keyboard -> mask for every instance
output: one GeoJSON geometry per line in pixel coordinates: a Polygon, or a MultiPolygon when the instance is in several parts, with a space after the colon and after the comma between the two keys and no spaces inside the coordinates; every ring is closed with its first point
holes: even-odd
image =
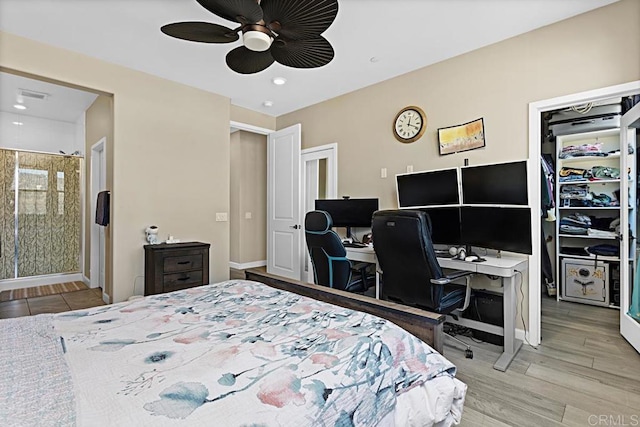
{"type": "Polygon", "coordinates": [[[343,245],[344,247],[349,248],[364,248],[368,246],[362,243],[352,243],[344,242],[343,245]]]}

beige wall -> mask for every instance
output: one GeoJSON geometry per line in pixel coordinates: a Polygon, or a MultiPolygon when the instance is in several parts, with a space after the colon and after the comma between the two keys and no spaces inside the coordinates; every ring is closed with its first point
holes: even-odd
{"type": "MultiPolygon", "coordinates": [[[[95,218],[95,213],[92,208],[91,189],[91,158],[92,154],[91,147],[106,136],[105,148],[107,169],[106,174],[106,188],[111,190],[113,186],[113,97],[108,95],[99,95],[86,112],[85,131],[85,213],[84,274],[87,278],[91,278],[90,273],[91,245],[91,231],[95,218]]],[[[111,226],[106,226],[105,231],[105,251],[107,255],[105,259],[105,291],[110,297],[113,293],[111,276],[112,252],[111,226]]]]}
{"type": "Polygon", "coordinates": [[[238,131],[231,134],[231,193],[230,228],[231,232],[230,253],[230,260],[237,264],[251,263],[266,260],[266,222],[267,166],[267,136],[243,131],[238,131]],[[251,213],[251,218],[246,218],[247,213],[251,213]]]}
{"type": "MultiPolygon", "coordinates": [[[[640,79],[640,2],[636,0],[623,0],[611,5],[573,18],[451,59],[363,89],[277,118],[277,128],[281,129],[296,123],[302,123],[303,149],[336,141],[339,146],[339,194],[348,194],[354,197],[379,196],[381,208],[396,208],[394,174],[405,172],[408,165],[413,165],[415,171],[461,166],[467,157],[472,164],[479,164],[528,158],[528,106],[531,102],[636,80],[640,79]],[[437,128],[463,123],[480,117],[484,118],[487,148],[441,157],[438,153],[437,128]],[[428,128],[423,138],[413,144],[400,144],[392,135],[392,121],[399,110],[408,105],[419,105],[428,115],[428,128]],[[388,178],[380,179],[380,170],[383,166],[388,169],[388,178]]],[[[524,314],[527,318],[528,307],[525,299],[524,314]]],[[[527,296],[526,276],[523,292],[527,296]]]]}
{"type": "Polygon", "coordinates": [[[121,301],[132,295],[136,278],[143,276],[143,260],[144,228],[150,224],[158,224],[162,239],[169,233],[183,241],[196,240],[212,243],[210,281],[226,280],[229,275],[229,223],[215,221],[215,212],[229,212],[229,138],[230,102],[227,98],[75,53],[5,33],[0,33],[0,66],[113,94],[114,129],[113,151],[112,224],[111,228],[113,301],[121,301]]]}
{"type": "Polygon", "coordinates": [[[238,123],[247,124],[258,127],[272,130],[276,130],[276,117],[268,115],[237,106],[231,105],[231,120],[238,123]]]}

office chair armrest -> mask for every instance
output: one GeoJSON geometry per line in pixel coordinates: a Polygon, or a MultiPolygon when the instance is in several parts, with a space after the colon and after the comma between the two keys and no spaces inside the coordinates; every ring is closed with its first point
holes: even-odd
{"type": "Polygon", "coordinates": [[[441,278],[437,279],[431,279],[430,282],[434,284],[444,285],[452,282],[460,278],[474,274],[473,272],[464,271],[456,270],[451,272],[447,275],[441,278]]]}
{"type": "Polygon", "coordinates": [[[471,291],[471,285],[470,281],[471,275],[476,273],[472,272],[456,270],[451,272],[446,276],[439,279],[430,279],[431,283],[442,285],[448,284],[453,282],[458,279],[463,278],[465,279],[466,288],[464,304],[463,307],[457,310],[463,311],[467,309],[469,305],[470,301],[471,291]]]}

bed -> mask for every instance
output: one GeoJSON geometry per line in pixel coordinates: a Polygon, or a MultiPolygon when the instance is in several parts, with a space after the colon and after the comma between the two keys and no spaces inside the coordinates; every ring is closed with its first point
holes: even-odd
{"type": "Polygon", "coordinates": [[[332,305],[249,280],[233,280],[96,308],[0,321],[0,363],[5,368],[0,380],[0,418],[3,426],[56,425],[171,426],[176,425],[205,426],[446,426],[459,423],[467,386],[455,378],[456,367],[427,344],[390,322],[376,316],[332,305]]]}

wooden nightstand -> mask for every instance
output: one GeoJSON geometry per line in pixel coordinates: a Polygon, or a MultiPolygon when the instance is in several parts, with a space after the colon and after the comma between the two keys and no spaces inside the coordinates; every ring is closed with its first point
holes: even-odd
{"type": "Polygon", "coordinates": [[[145,296],[173,291],[198,286],[209,283],[209,252],[210,244],[198,242],[179,243],[150,245],[145,245],[145,296]]]}

